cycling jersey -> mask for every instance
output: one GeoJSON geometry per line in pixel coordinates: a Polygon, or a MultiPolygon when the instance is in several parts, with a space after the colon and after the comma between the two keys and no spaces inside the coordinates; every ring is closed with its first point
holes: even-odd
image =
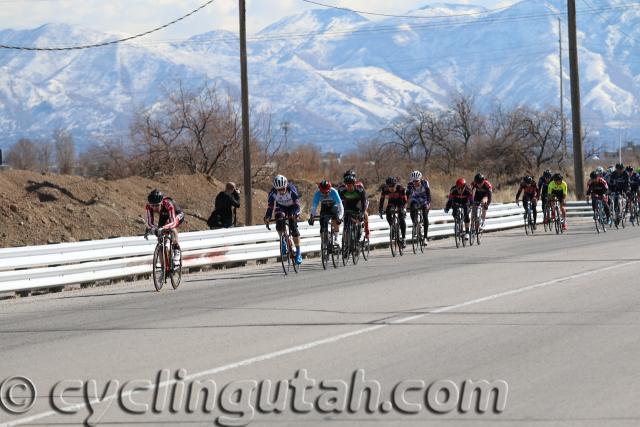
{"type": "Polygon", "coordinates": [[[629,186],[629,176],[625,171],[619,172],[616,170],[610,175],[609,180],[609,187],[612,192],[624,192],[628,190],[629,186]]]}
{"type": "Polygon", "coordinates": [[[395,187],[391,188],[385,184],[381,188],[381,195],[379,205],[379,211],[382,211],[383,209],[385,198],[388,198],[388,206],[405,207],[407,200],[407,196],[406,196],[404,187],[398,183],[395,187]]]}
{"type": "Polygon", "coordinates": [[[366,210],[367,203],[366,194],[363,186],[355,184],[352,191],[349,191],[344,184],[340,186],[338,191],[344,207],[344,211],[358,212],[366,210]]]}
{"type": "MultiPolygon", "coordinates": [[[[184,220],[184,212],[170,197],[164,197],[160,204],[160,211],[158,221],[158,227],[162,227],[166,229],[173,229],[178,227],[184,220]]],[[[150,204],[146,204],[145,208],[147,216],[147,225],[149,229],[154,226],[154,213],[150,204]]]]}
{"type": "Polygon", "coordinates": [[[548,183],[545,179],[543,175],[542,177],[539,178],[538,185],[538,189],[539,193],[538,194],[540,195],[542,199],[546,199],[548,192],[547,194],[548,183]]]}
{"type": "Polygon", "coordinates": [[[406,194],[410,201],[414,201],[421,204],[430,203],[431,199],[430,187],[428,180],[422,179],[417,187],[414,185],[414,181],[409,183],[406,190],[406,194]]]}
{"type": "Polygon", "coordinates": [[[311,212],[311,216],[316,216],[317,208],[320,203],[322,205],[323,211],[334,206],[337,207],[337,215],[338,219],[342,219],[344,211],[342,201],[338,192],[335,188],[330,188],[329,192],[326,195],[321,193],[318,189],[314,195],[312,203],[311,212]]]}
{"type": "Polygon", "coordinates": [[[640,188],[640,176],[637,172],[633,172],[631,176],[629,178],[629,182],[631,191],[637,192],[640,188]]]}
{"type": "Polygon", "coordinates": [[[594,194],[603,195],[607,193],[608,189],[608,185],[606,181],[602,177],[598,177],[592,180],[590,179],[587,184],[587,190],[586,195],[594,194]]]}
{"type": "Polygon", "coordinates": [[[459,192],[456,186],[452,186],[448,196],[448,200],[446,205],[446,209],[450,209],[452,205],[468,205],[472,202],[473,198],[471,190],[466,186],[464,188],[462,192],[459,192]]]}
{"type": "Polygon", "coordinates": [[[531,184],[526,184],[523,180],[520,185],[519,189],[516,195],[516,200],[519,200],[520,195],[524,192],[523,199],[527,197],[530,198],[535,198],[537,199],[539,195],[538,188],[534,182],[532,180],[531,184]]]}
{"type": "Polygon", "coordinates": [[[568,188],[566,182],[564,181],[563,180],[561,184],[557,184],[555,181],[551,181],[548,185],[548,192],[547,190],[548,195],[553,196],[561,196],[561,198],[565,198],[567,196],[568,192],[568,188]]]}
{"type": "Polygon", "coordinates": [[[471,189],[473,192],[474,196],[473,200],[477,203],[480,203],[486,196],[490,205],[492,197],[492,192],[493,188],[491,183],[485,178],[479,185],[474,180],[471,185],[471,189]]]}
{"type": "Polygon", "coordinates": [[[300,197],[296,188],[292,183],[288,183],[285,192],[283,193],[278,192],[275,188],[272,188],[268,196],[268,208],[265,215],[266,218],[271,218],[274,208],[277,210],[285,211],[288,216],[297,216],[300,212],[300,197]]]}

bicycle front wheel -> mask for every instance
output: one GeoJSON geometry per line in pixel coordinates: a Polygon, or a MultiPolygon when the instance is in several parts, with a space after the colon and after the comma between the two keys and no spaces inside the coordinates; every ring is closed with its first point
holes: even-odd
{"type": "Polygon", "coordinates": [[[457,248],[459,248],[461,243],[460,241],[462,237],[460,234],[460,224],[458,218],[456,218],[454,224],[454,236],[456,247],[457,248]]]}
{"type": "Polygon", "coordinates": [[[326,231],[321,232],[321,258],[323,269],[327,269],[328,264],[329,260],[329,246],[328,242],[329,240],[328,235],[326,231]]]}
{"type": "Polygon", "coordinates": [[[180,258],[177,260],[173,259],[173,254],[171,258],[174,264],[174,267],[170,274],[170,278],[172,286],[174,290],[178,288],[181,282],[181,278],[182,274],[181,270],[182,268],[182,254],[180,254],[180,258]]]}
{"type": "Polygon", "coordinates": [[[280,237],[280,243],[279,241],[280,249],[280,254],[281,264],[284,274],[288,275],[290,265],[289,246],[288,248],[287,236],[283,232],[280,237]]]}
{"type": "Polygon", "coordinates": [[[396,246],[397,239],[396,238],[396,234],[395,223],[391,226],[390,233],[390,246],[391,252],[393,257],[395,257],[398,249],[396,246]]]}
{"type": "Polygon", "coordinates": [[[160,291],[163,286],[165,278],[165,272],[163,248],[163,244],[158,244],[155,248],[153,258],[153,269],[152,273],[154,285],[156,291],[160,291]]]}

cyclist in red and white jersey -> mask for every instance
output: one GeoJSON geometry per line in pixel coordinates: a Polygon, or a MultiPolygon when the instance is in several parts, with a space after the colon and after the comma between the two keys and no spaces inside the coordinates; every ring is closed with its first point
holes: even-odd
{"type": "Polygon", "coordinates": [[[164,230],[170,230],[173,240],[174,259],[180,259],[180,250],[177,227],[183,223],[185,216],[183,211],[175,202],[171,197],[165,197],[159,190],[155,189],[148,194],[148,202],[145,207],[146,215],[146,224],[149,230],[154,234],[158,236],[164,230]],[[154,213],[158,213],[158,219],[157,226],[154,220],[154,213]]]}
{"type": "Polygon", "coordinates": [[[480,173],[477,173],[474,178],[471,188],[473,195],[473,204],[482,204],[482,215],[480,228],[484,230],[484,226],[486,218],[486,213],[490,204],[491,204],[493,187],[491,183],[480,173]]]}

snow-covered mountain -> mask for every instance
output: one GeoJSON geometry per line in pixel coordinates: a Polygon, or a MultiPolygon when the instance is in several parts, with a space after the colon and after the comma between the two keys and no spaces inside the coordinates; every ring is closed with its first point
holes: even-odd
{"type": "MultiPolygon", "coordinates": [[[[273,112],[275,122],[288,121],[292,140],[317,143],[325,148],[347,149],[359,139],[373,134],[417,102],[435,109],[444,108],[453,92],[475,93],[481,109],[500,101],[507,106],[526,104],[539,107],[559,105],[558,17],[562,18],[565,96],[566,112],[570,103],[565,0],[524,0],[510,7],[491,11],[478,6],[455,4],[430,5],[403,13],[417,18],[390,18],[372,21],[354,12],[320,8],[284,18],[249,38],[249,82],[252,107],[273,112]]],[[[47,52],[0,50],[0,147],[5,147],[21,137],[50,137],[54,128],[70,128],[81,148],[98,140],[102,136],[125,136],[133,112],[162,100],[180,79],[187,87],[199,87],[206,81],[239,94],[238,35],[225,31],[211,31],[178,43],[130,42],[93,49],[47,52]]],[[[637,58],[640,39],[640,6],[620,0],[600,0],[591,11],[584,2],[578,9],[580,71],[584,125],[591,129],[590,135],[608,135],[617,127],[640,128],[640,63],[637,58]]],[[[0,30],[0,44],[30,46],[63,46],[95,43],[116,37],[66,25],[51,24],[30,30],[0,30]]]]}

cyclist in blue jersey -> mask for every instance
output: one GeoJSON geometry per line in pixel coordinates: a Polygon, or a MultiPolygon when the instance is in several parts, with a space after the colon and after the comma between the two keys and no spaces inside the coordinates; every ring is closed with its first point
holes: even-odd
{"type": "Polygon", "coordinates": [[[321,205],[320,216],[328,215],[332,217],[332,231],[337,242],[339,230],[339,226],[342,220],[344,212],[342,201],[338,192],[334,187],[333,189],[331,182],[327,180],[322,180],[318,185],[318,189],[314,195],[308,224],[313,225],[314,221],[314,216],[316,216],[318,205],[321,205]]]}

